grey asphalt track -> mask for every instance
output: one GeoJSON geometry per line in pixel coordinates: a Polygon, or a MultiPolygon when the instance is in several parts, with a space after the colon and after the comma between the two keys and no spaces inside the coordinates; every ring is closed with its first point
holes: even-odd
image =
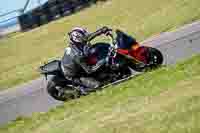
{"type": "MultiPolygon", "coordinates": [[[[62,102],[56,101],[47,94],[45,88],[45,81],[43,77],[38,79],[30,82],[19,86],[12,89],[0,92],[0,125],[6,124],[10,121],[15,119],[20,116],[30,116],[34,112],[45,112],[52,108],[53,108],[63,103],[62,102]]],[[[195,23],[187,25],[175,31],[171,32],[166,32],[159,35],[148,39],[141,43],[144,45],[153,46],[161,50],[164,55],[164,64],[169,65],[174,64],[178,62],[186,59],[196,54],[200,54],[200,22],[195,22],[195,23]]]]}

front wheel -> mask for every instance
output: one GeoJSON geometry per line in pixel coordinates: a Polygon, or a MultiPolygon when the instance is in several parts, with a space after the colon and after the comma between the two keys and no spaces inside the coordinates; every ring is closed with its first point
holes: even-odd
{"type": "Polygon", "coordinates": [[[140,72],[145,71],[149,69],[153,69],[157,68],[163,64],[163,56],[162,54],[158,49],[150,47],[143,46],[139,49],[142,51],[137,51],[139,54],[140,59],[142,57],[143,60],[140,61],[144,62],[145,65],[137,65],[135,66],[135,70],[140,72]]]}
{"type": "Polygon", "coordinates": [[[163,63],[163,55],[162,54],[158,49],[149,47],[149,51],[148,49],[149,53],[149,62],[148,63],[151,68],[156,68],[162,65],[163,63]]]}
{"type": "Polygon", "coordinates": [[[65,83],[61,82],[58,77],[55,76],[53,77],[49,80],[47,84],[47,88],[46,88],[49,95],[53,97],[55,99],[61,101],[66,101],[72,99],[77,98],[79,97],[79,93],[76,89],[71,86],[66,86],[65,83]]]}

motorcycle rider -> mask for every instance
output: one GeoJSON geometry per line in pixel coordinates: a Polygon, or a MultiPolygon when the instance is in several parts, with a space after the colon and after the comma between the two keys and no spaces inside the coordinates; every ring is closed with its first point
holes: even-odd
{"type": "Polygon", "coordinates": [[[96,64],[91,66],[92,65],[87,64],[86,59],[88,57],[90,46],[90,41],[99,36],[103,34],[107,35],[111,30],[111,29],[105,26],[95,32],[91,33],[90,33],[86,30],[83,28],[76,28],[72,29],[72,31],[68,33],[68,36],[70,41],[69,45],[65,50],[64,56],[63,57],[61,61],[61,67],[63,71],[65,78],[71,81],[76,84],[80,84],[81,86],[80,88],[82,93],[86,93],[86,89],[89,88],[96,88],[100,86],[100,82],[94,79],[95,78],[85,77],[81,77],[80,73],[82,70],[89,75],[90,74],[97,71],[101,66],[105,64],[107,60],[106,58],[98,61],[96,64]]]}

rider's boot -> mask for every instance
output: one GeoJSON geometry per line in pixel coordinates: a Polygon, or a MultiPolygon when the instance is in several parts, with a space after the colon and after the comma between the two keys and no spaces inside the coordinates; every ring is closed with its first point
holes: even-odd
{"type": "Polygon", "coordinates": [[[84,95],[86,95],[90,92],[94,91],[99,87],[101,86],[101,83],[93,78],[87,77],[82,77],[78,79],[74,79],[74,81],[75,83],[80,85],[79,90],[80,88],[81,93],[84,95]]]}

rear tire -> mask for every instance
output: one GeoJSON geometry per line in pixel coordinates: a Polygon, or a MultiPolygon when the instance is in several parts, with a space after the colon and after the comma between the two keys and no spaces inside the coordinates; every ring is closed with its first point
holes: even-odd
{"type": "Polygon", "coordinates": [[[53,77],[48,81],[46,89],[47,89],[48,94],[54,98],[55,99],[61,101],[66,101],[72,99],[78,98],[79,96],[79,92],[77,90],[70,86],[66,86],[65,83],[61,82],[58,77],[55,76],[53,77]]]}

